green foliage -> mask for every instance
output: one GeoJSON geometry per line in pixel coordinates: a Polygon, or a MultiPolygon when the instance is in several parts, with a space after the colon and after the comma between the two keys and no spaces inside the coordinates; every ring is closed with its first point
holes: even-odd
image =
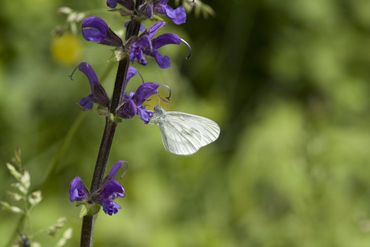
{"type": "MultiPolygon", "coordinates": [[[[0,205],[2,209],[12,213],[21,215],[14,232],[10,237],[7,237],[9,241],[6,246],[10,246],[23,247],[25,242],[29,243],[33,247],[38,247],[42,246],[37,242],[33,240],[38,237],[38,233],[25,233],[31,231],[26,226],[31,215],[31,210],[42,201],[42,195],[40,190],[30,192],[31,181],[31,177],[28,171],[24,167],[22,163],[20,148],[15,153],[15,155],[11,163],[7,163],[6,166],[16,182],[10,185],[17,190],[15,192],[8,190],[8,194],[12,202],[0,201],[0,205]]],[[[65,245],[72,236],[72,229],[70,228],[66,229],[59,239],[58,232],[64,227],[66,220],[65,218],[59,218],[57,223],[48,228],[48,235],[57,238],[57,247],[65,245]]],[[[2,240],[5,245],[7,239],[3,236],[2,240]]],[[[50,245],[50,240],[48,242],[50,245]]]]}
{"type": "Polygon", "coordinates": [[[21,153],[19,149],[15,152],[14,158],[12,159],[12,163],[7,163],[6,166],[9,172],[17,182],[10,184],[16,191],[8,191],[8,196],[9,194],[11,200],[18,203],[20,205],[13,205],[8,202],[0,201],[0,205],[6,210],[10,211],[10,212],[19,214],[28,215],[30,210],[35,206],[41,202],[42,198],[41,192],[39,191],[30,192],[29,190],[31,185],[31,178],[29,172],[25,170],[22,164],[21,157],[21,153]]]}

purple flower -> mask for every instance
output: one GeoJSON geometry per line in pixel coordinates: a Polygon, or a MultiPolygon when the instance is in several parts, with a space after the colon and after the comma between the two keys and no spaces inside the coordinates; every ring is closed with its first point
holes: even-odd
{"type": "Polygon", "coordinates": [[[75,177],[72,181],[70,185],[69,193],[70,195],[70,200],[71,202],[78,201],[83,201],[87,199],[89,195],[89,193],[86,187],[80,177],[75,177]]]}
{"type": "Polygon", "coordinates": [[[173,9],[172,7],[168,6],[168,0],[152,0],[154,1],[149,1],[145,3],[139,7],[139,12],[148,18],[152,18],[154,14],[166,15],[169,18],[176,24],[178,25],[183,24],[186,22],[186,12],[184,7],[183,6],[177,7],[179,8],[173,9]]]}
{"type": "MultiPolygon", "coordinates": [[[[147,1],[138,7],[138,13],[148,18],[152,18],[154,14],[155,15],[165,15],[172,20],[175,24],[179,25],[186,22],[186,14],[185,7],[181,6],[175,9],[174,9],[168,5],[168,0],[153,0],[151,1],[147,1]]],[[[106,2],[107,6],[111,8],[115,8],[118,4],[122,5],[126,8],[131,11],[135,11],[135,1],[131,0],[107,0],[106,2]]]]}
{"type": "Polygon", "coordinates": [[[81,106],[83,110],[88,110],[92,109],[93,105],[93,103],[96,103],[104,107],[108,107],[109,105],[109,97],[108,97],[106,92],[100,83],[98,78],[95,72],[91,66],[91,65],[85,62],[81,62],[78,67],[79,70],[85,74],[89,81],[90,85],[90,94],[80,100],[80,106],[81,106]]]}
{"type": "Polygon", "coordinates": [[[127,82],[138,73],[136,69],[134,67],[130,66],[129,66],[126,77],[126,82],[127,82]]]}
{"type": "Polygon", "coordinates": [[[117,181],[114,178],[118,171],[122,166],[123,165],[123,161],[118,161],[112,168],[109,174],[105,179],[97,196],[96,197],[95,201],[96,200],[98,204],[102,205],[103,209],[103,211],[107,214],[111,215],[117,213],[118,211],[121,207],[116,203],[113,201],[118,197],[125,197],[125,191],[122,185],[117,181]]]}
{"type": "Polygon", "coordinates": [[[129,57],[132,62],[136,60],[142,65],[146,65],[147,63],[145,56],[146,55],[153,57],[156,61],[160,68],[170,68],[170,57],[161,55],[158,49],[166,45],[173,44],[180,45],[183,41],[178,35],[169,33],[162,34],[155,38],[153,38],[160,28],[162,28],[165,24],[165,22],[158,22],[154,24],[154,25],[144,32],[137,38],[132,40],[129,44],[129,57]]]}
{"type": "Polygon", "coordinates": [[[120,4],[127,8],[127,9],[132,10],[134,9],[135,4],[133,0],[107,0],[107,3],[106,1],[107,6],[111,8],[114,8],[118,5],[116,4],[120,4]]]}
{"type": "Polygon", "coordinates": [[[92,16],[85,18],[82,23],[82,33],[84,38],[88,41],[111,46],[118,47],[122,46],[122,42],[121,38],[116,35],[109,27],[105,21],[100,18],[96,16],[92,16]]]}
{"type": "Polygon", "coordinates": [[[152,111],[147,110],[143,104],[149,97],[155,94],[158,94],[158,90],[159,84],[154,83],[150,82],[147,82],[140,85],[136,91],[137,92],[132,92],[123,96],[123,101],[118,109],[117,114],[121,117],[125,119],[129,119],[135,117],[133,116],[138,115],[143,120],[145,124],[149,123],[153,115],[152,111]]]}
{"type": "Polygon", "coordinates": [[[123,165],[123,161],[118,161],[112,168],[108,176],[104,180],[102,184],[98,190],[90,194],[80,177],[77,177],[73,179],[70,185],[69,193],[70,201],[72,202],[77,201],[86,203],[90,204],[94,203],[98,204],[102,206],[105,213],[109,215],[116,214],[121,207],[114,201],[116,198],[121,197],[121,198],[125,197],[125,191],[123,187],[115,178],[116,174],[123,165]]]}

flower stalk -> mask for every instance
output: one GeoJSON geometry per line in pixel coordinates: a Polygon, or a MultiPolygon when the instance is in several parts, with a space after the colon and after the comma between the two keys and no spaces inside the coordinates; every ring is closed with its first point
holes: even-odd
{"type": "MultiPolygon", "coordinates": [[[[101,185],[114,136],[117,125],[109,116],[107,116],[103,135],[100,146],[92,180],[91,184],[90,191],[96,191],[101,185]]],[[[115,114],[117,108],[119,103],[127,84],[126,77],[130,60],[125,56],[119,63],[117,71],[115,83],[110,106],[109,109],[110,113],[115,114]]],[[[93,229],[95,218],[96,216],[87,215],[83,217],[80,246],[83,247],[91,247],[93,238],[93,229]]],[[[125,39],[127,40],[130,38],[138,35],[140,27],[140,22],[135,20],[131,20],[128,25],[125,39]]],[[[140,5],[142,1],[138,0],[135,4],[140,5]]]]}

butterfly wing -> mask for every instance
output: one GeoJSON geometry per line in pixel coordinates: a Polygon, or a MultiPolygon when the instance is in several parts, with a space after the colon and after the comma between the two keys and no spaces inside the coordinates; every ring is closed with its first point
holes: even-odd
{"type": "Polygon", "coordinates": [[[157,122],[160,128],[163,143],[165,147],[169,152],[179,155],[190,155],[198,151],[200,148],[209,144],[217,139],[220,133],[220,129],[216,122],[209,119],[195,115],[179,112],[166,112],[161,119],[161,120],[157,122]]]}

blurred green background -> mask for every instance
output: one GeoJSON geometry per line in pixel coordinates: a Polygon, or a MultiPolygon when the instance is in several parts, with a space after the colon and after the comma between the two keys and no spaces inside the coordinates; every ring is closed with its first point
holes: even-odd
{"type": "MultiPolygon", "coordinates": [[[[254,247],[317,246],[370,247],[370,0],[298,0],[292,1],[260,0],[205,1],[214,8],[216,16],[206,19],[190,15],[187,24],[179,27],[169,24],[164,30],[178,33],[190,43],[193,49],[193,58],[185,61],[186,48],[182,46],[162,49],[164,53],[172,55],[172,69],[160,70],[153,62],[147,67],[137,66],[145,79],[170,85],[174,95],[170,108],[212,118],[220,124],[222,132],[218,141],[190,157],[177,157],[164,151],[158,129],[154,126],[146,126],[136,118],[121,124],[116,134],[108,166],[120,159],[129,160],[129,171],[122,181],[128,196],[119,202],[123,208],[115,217],[99,215],[95,230],[95,246],[210,246],[214,247],[249,246],[254,247]]],[[[111,48],[88,43],[79,38],[65,45],[66,53],[73,48],[81,51],[80,57],[66,65],[56,58],[52,44],[58,42],[51,31],[65,20],[55,12],[63,5],[104,17],[115,30],[120,29],[122,20],[117,14],[107,13],[104,0],[52,0],[4,0],[0,12],[0,200],[8,200],[7,193],[13,180],[4,166],[18,146],[22,149],[24,162],[31,173],[33,188],[43,188],[44,201],[32,211],[26,232],[32,234],[53,224],[59,216],[65,216],[74,231],[73,239],[67,246],[78,246],[80,226],[79,210],[68,201],[68,185],[74,176],[81,176],[89,185],[105,120],[92,111],[81,113],[77,101],[89,91],[86,77],[77,73],[73,82],[67,78],[80,59],[90,62],[101,77],[112,59],[111,48]],[[65,142],[77,118],[81,123],[74,136],[65,142]],[[42,184],[49,171],[52,176],[42,184]],[[64,154],[59,156],[62,145],[64,154]]],[[[0,246],[4,246],[16,224],[18,216],[0,211],[0,246]]],[[[54,246],[54,240],[40,233],[35,240],[46,246],[54,246]]],[[[111,92],[115,66],[105,81],[106,89],[111,92]]],[[[130,85],[133,90],[141,81],[137,77],[130,85]]]]}

